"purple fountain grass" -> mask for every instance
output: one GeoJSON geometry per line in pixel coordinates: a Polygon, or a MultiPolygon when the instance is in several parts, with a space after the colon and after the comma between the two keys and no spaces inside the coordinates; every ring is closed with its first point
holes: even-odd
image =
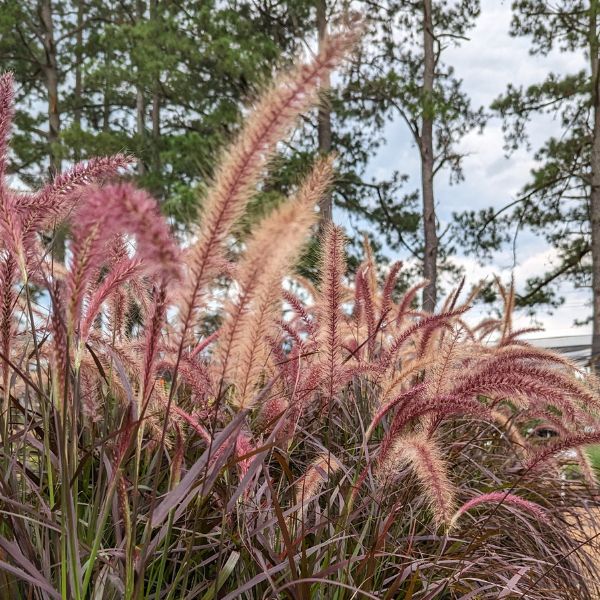
{"type": "Polygon", "coordinates": [[[318,340],[320,350],[319,357],[322,373],[322,381],[321,388],[323,396],[321,403],[323,407],[327,407],[334,398],[342,365],[341,324],[344,317],[342,313],[342,278],[345,273],[345,266],[344,251],[345,239],[341,228],[331,225],[326,229],[323,239],[323,254],[321,266],[321,287],[315,309],[320,326],[318,340]]]}
{"type": "Polygon", "coordinates": [[[357,314],[357,321],[361,321],[361,316],[364,315],[364,319],[366,323],[367,337],[368,342],[367,345],[369,357],[373,357],[375,352],[376,318],[376,310],[371,286],[369,284],[369,278],[365,272],[369,270],[369,265],[359,268],[356,277],[355,285],[356,291],[355,302],[360,308],[357,314]]]}
{"type": "Polygon", "coordinates": [[[149,400],[153,385],[156,371],[156,362],[159,350],[160,340],[167,309],[167,289],[166,282],[162,281],[160,285],[155,289],[153,311],[149,318],[149,323],[145,328],[146,334],[144,346],[145,349],[142,367],[142,379],[140,412],[145,410],[146,404],[149,400]]]}
{"type": "Polygon", "coordinates": [[[164,220],[159,216],[156,201],[146,193],[128,184],[116,184],[98,188],[88,188],[74,219],[72,250],[73,258],[67,281],[70,298],[69,312],[71,328],[79,322],[81,308],[86,290],[105,260],[105,249],[115,237],[124,234],[134,235],[136,240],[136,255],[147,272],[154,274],[166,283],[177,278],[179,269],[178,261],[179,251],[174,243],[164,220]]]}
{"type": "Polygon", "coordinates": [[[186,260],[189,272],[181,297],[181,318],[184,335],[190,325],[203,293],[212,276],[224,243],[232,226],[242,215],[278,142],[282,139],[302,112],[314,104],[318,96],[320,83],[341,61],[357,42],[358,34],[355,29],[330,36],[320,52],[311,63],[301,65],[279,79],[262,96],[237,141],[225,156],[215,176],[215,180],[206,200],[197,242],[188,254],[186,260]]]}
{"type": "Polygon", "coordinates": [[[412,387],[400,394],[395,398],[384,404],[380,407],[374,415],[372,420],[366,432],[365,437],[368,440],[377,426],[381,423],[382,419],[392,410],[399,405],[403,406],[407,403],[424,393],[426,384],[422,383],[412,387]]]}
{"type": "MultiPolygon", "coordinates": [[[[547,410],[534,410],[523,411],[520,416],[522,418],[530,418],[538,420],[542,419],[542,424],[533,430],[529,435],[535,435],[536,429],[541,428],[545,429],[551,428],[564,439],[570,437],[574,432],[564,422],[564,420],[547,410]]],[[[576,461],[584,478],[591,487],[597,487],[598,483],[598,478],[586,452],[580,446],[576,446],[571,449],[575,454],[577,459],[576,461]]],[[[529,455],[535,454],[535,448],[531,448],[523,446],[529,448],[529,455]]]]}
{"type": "MultiPolygon", "coordinates": [[[[0,472],[3,502],[0,567],[9,596],[90,597],[125,592],[132,597],[270,597],[288,585],[302,599],[321,592],[309,582],[343,582],[354,592],[393,597],[432,595],[497,597],[515,575],[536,583],[527,591],[532,600],[590,598],[593,587],[577,544],[582,531],[565,524],[573,512],[600,505],[600,495],[583,447],[600,441],[598,382],[562,357],[527,345],[513,325],[514,287],[500,287],[505,314],[473,328],[464,317],[478,290],[454,289],[438,314],[422,313],[415,304],[420,283],[398,298],[395,290],[401,263],[379,269],[369,245],[355,276],[346,272],[343,229],[326,226],[317,284],[294,273],[294,264],[318,217],[315,208],[333,178],[331,159],[320,159],[293,196],[265,218],[232,253],[235,225],[259,185],[280,139],[318,98],[322,80],[357,41],[357,31],[333,34],[314,59],[282,77],[265,93],[217,172],[189,250],[182,254],[153,198],[131,184],[107,182],[131,161],[122,155],[76,165],[37,192],[18,194],[0,182],[0,342],[3,409],[0,415],[0,472]],[[44,237],[67,220],[66,265],[47,259],[44,237]],[[509,506],[451,538],[446,527],[477,507],[509,506]],[[557,436],[548,442],[526,434],[532,426],[552,427],[557,436]],[[34,302],[32,283],[49,295],[50,305],[34,302]],[[544,528],[531,526],[545,516],[544,528]],[[468,499],[457,511],[456,498],[468,499]],[[524,498],[540,498],[540,506],[524,498]]],[[[12,78],[0,77],[0,171],[4,170],[12,111],[12,78]]]]}
{"type": "Polygon", "coordinates": [[[17,272],[17,268],[12,256],[8,255],[0,261],[0,347],[2,354],[5,358],[2,362],[2,376],[4,395],[6,401],[9,391],[9,378],[10,370],[7,360],[11,355],[11,346],[14,333],[13,317],[13,313],[17,299],[14,287],[16,283],[17,272]]]}
{"type": "Polygon", "coordinates": [[[284,301],[288,303],[302,323],[304,327],[313,340],[316,329],[314,321],[306,308],[298,297],[294,294],[287,290],[282,290],[282,297],[284,301]]]}
{"type": "Polygon", "coordinates": [[[514,506],[530,514],[543,523],[549,524],[550,520],[546,511],[538,504],[511,493],[500,491],[496,491],[476,496],[462,505],[455,513],[450,523],[450,529],[454,528],[458,520],[462,515],[476,507],[485,504],[494,504],[497,506],[507,505],[514,506]]]}
{"type": "Polygon", "coordinates": [[[435,441],[422,432],[400,437],[395,440],[386,457],[380,464],[378,476],[384,481],[394,477],[406,466],[410,466],[414,471],[431,507],[434,519],[437,525],[449,524],[453,513],[455,501],[455,490],[447,475],[448,470],[442,457],[441,451],[435,441]]]}
{"type": "Polygon", "coordinates": [[[172,239],[169,229],[159,212],[157,202],[145,192],[125,183],[121,183],[97,188],[89,188],[82,201],[81,209],[77,211],[74,237],[86,239],[84,232],[98,230],[97,240],[104,243],[118,235],[123,233],[135,236],[136,242],[136,255],[144,262],[147,269],[166,282],[171,282],[178,277],[179,250],[172,239]]]}
{"type": "Polygon", "coordinates": [[[294,488],[296,503],[300,505],[298,510],[299,514],[298,517],[304,523],[310,503],[323,485],[336,473],[342,469],[342,464],[337,458],[332,455],[327,453],[323,453],[313,460],[304,473],[296,482],[294,488]]]}
{"type": "Polygon", "coordinates": [[[398,326],[406,316],[416,298],[419,291],[427,286],[429,282],[424,280],[412,286],[403,296],[396,310],[396,321],[398,326]]]}
{"type": "Polygon", "coordinates": [[[535,471],[541,468],[550,460],[558,454],[567,450],[575,449],[584,446],[600,443],[600,431],[594,431],[586,433],[576,433],[564,436],[537,449],[532,450],[530,457],[525,462],[525,466],[528,471],[535,471]]]}
{"type": "Polygon", "coordinates": [[[238,396],[236,402],[244,408],[254,395],[254,389],[267,358],[267,354],[261,355],[259,341],[270,334],[268,328],[276,317],[277,304],[281,295],[279,291],[285,275],[307,240],[311,229],[318,219],[314,208],[332,181],[333,167],[331,159],[323,159],[316,164],[311,174],[301,186],[294,198],[266,217],[257,229],[257,233],[248,243],[244,257],[240,263],[235,277],[239,290],[238,299],[228,302],[224,310],[225,317],[218,342],[220,361],[224,369],[218,374],[220,378],[238,382],[238,396]],[[235,356],[232,355],[232,348],[236,348],[235,356]]]}
{"type": "MultiPolygon", "coordinates": [[[[103,304],[115,293],[120,292],[120,288],[124,283],[129,281],[133,276],[141,272],[143,263],[140,259],[133,259],[125,258],[115,264],[97,289],[94,290],[86,304],[85,311],[85,315],[82,321],[79,334],[81,343],[85,344],[88,338],[93,323],[98,315],[103,304]]],[[[118,325],[117,330],[122,329],[118,325]]]]}
{"type": "Polygon", "coordinates": [[[400,260],[393,263],[389,270],[388,274],[384,283],[382,294],[380,312],[380,319],[386,318],[390,312],[392,307],[392,295],[396,286],[399,273],[401,271],[403,264],[400,260]]]}
{"type": "Polygon", "coordinates": [[[8,147],[14,112],[14,78],[12,73],[5,73],[0,76],[0,184],[3,194],[5,186],[4,180],[8,155],[8,147]]]}
{"type": "Polygon", "coordinates": [[[27,246],[32,244],[38,230],[50,228],[68,217],[69,213],[76,208],[82,194],[92,183],[100,183],[104,180],[114,176],[132,164],[134,160],[131,156],[120,154],[107,157],[94,157],[85,162],[78,163],[58,175],[40,190],[31,194],[21,194],[18,198],[17,207],[23,223],[23,236],[27,246]]]}
{"type": "Polygon", "coordinates": [[[416,334],[428,328],[432,328],[441,327],[443,324],[467,311],[468,307],[461,307],[461,308],[445,313],[423,317],[405,329],[398,335],[394,339],[388,346],[382,355],[380,362],[383,368],[388,368],[403,345],[416,334]]]}

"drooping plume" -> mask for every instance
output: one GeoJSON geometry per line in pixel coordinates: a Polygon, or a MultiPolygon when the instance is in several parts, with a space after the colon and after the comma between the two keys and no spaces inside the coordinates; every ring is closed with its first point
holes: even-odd
{"type": "Polygon", "coordinates": [[[140,259],[145,269],[165,282],[171,281],[178,276],[179,267],[178,262],[179,251],[170,235],[166,222],[159,212],[156,202],[147,193],[128,184],[114,184],[98,188],[92,188],[87,190],[74,220],[72,251],[73,257],[68,279],[70,301],[69,308],[70,323],[74,323],[78,321],[83,295],[88,285],[105,259],[105,248],[116,235],[127,234],[135,236],[136,244],[136,257],[140,259]]]}
{"type": "Polygon", "coordinates": [[[514,506],[529,513],[539,520],[545,523],[549,522],[548,516],[545,510],[538,504],[511,493],[499,491],[479,495],[473,498],[461,506],[456,512],[452,518],[450,528],[453,528],[461,515],[482,504],[491,504],[500,506],[505,504],[514,506]]]}
{"type": "Polygon", "coordinates": [[[403,436],[397,439],[380,468],[379,478],[385,479],[392,477],[401,471],[403,467],[410,466],[413,470],[431,507],[436,525],[449,524],[454,509],[455,499],[454,487],[448,478],[447,467],[435,440],[427,437],[423,432],[403,436]]]}
{"type": "Polygon", "coordinates": [[[316,458],[309,466],[303,476],[299,478],[294,487],[295,497],[296,502],[300,504],[299,511],[303,520],[306,516],[307,512],[310,503],[323,485],[342,467],[340,461],[331,454],[323,453],[316,458]]]}

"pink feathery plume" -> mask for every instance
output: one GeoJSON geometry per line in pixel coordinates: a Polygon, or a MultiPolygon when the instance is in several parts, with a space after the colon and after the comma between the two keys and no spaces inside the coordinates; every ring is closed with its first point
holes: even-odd
{"type": "Polygon", "coordinates": [[[52,346],[51,357],[53,370],[52,375],[56,397],[62,403],[63,393],[65,389],[69,363],[68,344],[67,334],[65,324],[66,323],[65,304],[63,300],[64,292],[64,285],[59,281],[55,281],[49,291],[52,303],[52,310],[51,315],[50,328],[52,335],[52,346]]]}
{"type": "Polygon", "coordinates": [[[256,448],[248,431],[241,430],[237,435],[234,453],[240,481],[244,478],[249,469],[251,461],[251,457],[247,456],[256,450],[256,448]]]}
{"type": "Polygon", "coordinates": [[[526,334],[540,332],[545,330],[541,327],[531,327],[527,328],[524,328],[514,331],[499,342],[501,346],[505,346],[516,342],[518,337],[526,334]]]}
{"type": "Polygon", "coordinates": [[[425,280],[416,284],[405,293],[398,306],[397,314],[396,319],[397,324],[400,324],[403,319],[406,315],[411,305],[418,294],[419,290],[427,286],[429,282],[425,280]]]}
{"type": "Polygon", "coordinates": [[[315,325],[314,321],[298,297],[287,290],[282,290],[282,298],[288,303],[304,324],[309,334],[314,334],[315,330],[315,325]]]}
{"type": "Polygon", "coordinates": [[[446,419],[461,415],[467,415],[477,418],[487,418],[490,414],[490,410],[486,405],[479,401],[465,398],[458,398],[450,396],[439,396],[415,402],[412,398],[404,405],[403,410],[399,410],[396,414],[392,423],[391,432],[399,432],[411,422],[426,415],[431,414],[441,419],[446,419]]]}
{"type": "Polygon", "coordinates": [[[156,201],[145,192],[137,189],[131,184],[123,183],[88,189],[83,196],[81,205],[74,219],[72,248],[73,260],[68,279],[70,299],[69,313],[73,324],[77,322],[85,290],[100,266],[105,262],[105,248],[118,234],[133,234],[136,239],[136,258],[140,259],[146,272],[157,276],[165,283],[171,281],[178,276],[179,270],[178,260],[179,251],[171,236],[164,218],[160,215],[156,201]]]}
{"type": "Polygon", "coordinates": [[[541,521],[547,524],[551,522],[545,509],[536,503],[522,498],[514,494],[498,491],[483,494],[475,497],[463,504],[456,512],[452,518],[450,528],[454,527],[460,516],[477,506],[484,504],[496,504],[500,506],[504,504],[515,506],[531,514],[541,521]]]}
{"type": "Polygon", "coordinates": [[[198,233],[198,241],[187,255],[187,261],[190,273],[182,293],[180,313],[184,337],[193,320],[193,316],[206,292],[206,285],[214,275],[215,263],[222,251],[222,245],[234,224],[243,213],[279,141],[286,135],[300,114],[312,106],[318,98],[320,83],[341,61],[358,39],[360,31],[354,30],[330,36],[318,55],[310,63],[301,65],[277,80],[271,88],[265,93],[247,121],[246,125],[237,141],[225,156],[206,201],[201,227],[198,233]]]}
{"type": "Polygon", "coordinates": [[[431,323],[421,330],[418,344],[417,355],[418,358],[422,358],[426,356],[429,345],[434,338],[434,333],[437,331],[445,332],[453,330],[452,326],[447,320],[439,323],[431,323]]]}
{"type": "Polygon", "coordinates": [[[258,423],[261,429],[268,430],[270,431],[278,420],[280,418],[285,414],[289,407],[289,405],[285,398],[279,395],[275,395],[268,399],[262,406],[259,415],[258,423]]]}
{"type": "Polygon", "coordinates": [[[365,439],[368,440],[372,434],[372,433],[388,412],[398,405],[402,405],[411,401],[422,394],[425,390],[425,383],[421,383],[411,387],[411,388],[398,395],[398,396],[379,408],[373,417],[365,435],[365,439]]]}
{"type": "Polygon", "coordinates": [[[220,330],[217,330],[208,336],[203,340],[197,344],[190,354],[190,358],[193,358],[199,354],[215,341],[217,340],[220,334],[220,330]]]}
{"type": "Polygon", "coordinates": [[[534,361],[538,363],[549,362],[547,363],[564,365],[574,371],[577,371],[577,367],[566,358],[554,352],[528,345],[526,346],[519,346],[510,345],[506,346],[501,346],[493,350],[495,352],[486,359],[486,364],[509,361],[534,361]]]}
{"type": "Polygon", "coordinates": [[[82,343],[86,342],[92,325],[98,314],[102,306],[120,286],[138,272],[141,271],[142,262],[140,260],[125,258],[115,265],[108,274],[100,286],[96,289],[87,303],[85,315],[80,328],[80,339],[82,343]]]}
{"type": "Polygon", "coordinates": [[[323,243],[323,253],[321,271],[321,287],[317,305],[318,320],[319,324],[320,359],[323,380],[322,387],[325,405],[332,401],[337,385],[337,377],[342,361],[341,326],[343,317],[341,309],[343,294],[342,278],[345,274],[344,235],[341,228],[331,225],[326,230],[323,243]]]}
{"type": "Polygon", "coordinates": [[[173,403],[171,406],[171,412],[176,415],[182,419],[190,425],[195,432],[210,446],[212,442],[212,438],[210,434],[203,425],[199,422],[197,418],[191,415],[173,403]]]}
{"type": "Polygon", "coordinates": [[[3,181],[5,173],[8,154],[8,145],[14,110],[14,79],[12,73],[8,72],[0,76],[0,181],[3,181]]]}
{"type": "Polygon", "coordinates": [[[142,405],[143,407],[149,399],[156,370],[156,359],[158,354],[161,332],[166,313],[167,303],[167,294],[166,283],[164,282],[155,290],[154,309],[149,321],[145,328],[144,358],[142,370],[142,405]]]}
{"type": "Polygon", "coordinates": [[[595,431],[590,433],[574,434],[560,438],[556,441],[545,445],[539,450],[535,451],[525,463],[526,470],[534,470],[540,467],[546,462],[551,459],[559,453],[571,449],[598,443],[600,442],[600,431],[595,431]]]}
{"type": "MultiPolygon", "coordinates": [[[[5,358],[10,359],[11,344],[13,336],[13,311],[16,300],[16,295],[14,287],[16,282],[17,268],[14,260],[12,256],[6,255],[0,264],[0,347],[5,358]]],[[[9,364],[6,360],[2,360],[3,388],[6,396],[8,394],[9,386],[9,364]]]]}
{"type": "Polygon", "coordinates": [[[400,261],[393,263],[385,280],[382,296],[381,310],[380,318],[384,319],[390,310],[392,305],[392,295],[398,278],[398,274],[404,264],[400,261]]]}
{"type": "Polygon", "coordinates": [[[464,378],[453,388],[452,393],[461,396],[477,393],[489,393],[497,396],[501,394],[517,396],[536,402],[544,401],[555,406],[565,413],[568,418],[573,419],[577,416],[586,419],[584,412],[572,399],[578,399],[593,407],[598,407],[598,399],[594,393],[579,382],[560,374],[559,371],[536,367],[532,364],[522,363],[508,360],[504,361],[486,360],[483,367],[464,378]]]}
{"type": "Polygon", "coordinates": [[[296,502],[300,504],[299,511],[304,519],[306,517],[308,506],[325,483],[337,472],[342,468],[341,462],[331,454],[323,453],[313,461],[306,470],[305,474],[298,479],[294,486],[296,502]]]}
{"type": "Polygon", "coordinates": [[[23,244],[23,239],[22,224],[20,216],[16,208],[15,195],[5,187],[3,182],[0,182],[0,241],[16,261],[23,277],[25,277],[27,260],[23,244]]]}
{"type": "Polygon", "coordinates": [[[75,192],[82,189],[83,187],[113,176],[133,163],[134,158],[124,154],[116,154],[108,157],[94,157],[85,162],[81,162],[57,175],[53,180],[36,193],[22,197],[20,209],[29,212],[29,217],[26,221],[28,231],[34,228],[46,227],[54,221],[63,219],[66,212],[71,209],[78,198],[75,192]]]}
{"type": "Polygon", "coordinates": [[[302,349],[305,347],[305,343],[300,334],[291,324],[281,319],[277,321],[278,326],[284,331],[295,344],[297,348],[302,349]]]}
{"type": "MultiPolygon", "coordinates": [[[[193,394],[192,401],[195,407],[203,411],[207,410],[206,400],[209,394],[214,392],[211,378],[205,365],[196,360],[184,356],[180,359],[177,370],[178,374],[182,381],[190,387],[193,394]]],[[[171,372],[174,371],[175,365],[171,363],[171,372]]]]}
{"type": "Polygon", "coordinates": [[[12,73],[8,72],[0,76],[0,232],[2,241],[7,249],[14,255],[23,274],[25,270],[25,255],[22,242],[23,237],[22,230],[22,222],[17,210],[18,206],[17,197],[8,189],[5,179],[5,174],[8,157],[8,147],[14,113],[14,78],[12,73]]]}
{"type": "Polygon", "coordinates": [[[375,348],[376,323],[375,306],[372,290],[367,277],[366,270],[371,267],[367,267],[360,270],[356,277],[356,284],[357,290],[360,290],[360,298],[367,326],[367,332],[368,338],[367,345],[369,357],[373,356],[375,348]]]}
{"type": "MultiPolygon", "coordinates": [[[[543,419],[543,422],[533,430],[532,435],[534,435],[537,429],[547,429],[550,427],[563,438],[574,434],[565,424],[564,419],[558,417],[554,414],[546,410],[528,410],[523,412],[519,415],[524,418],[543,419]]],[[[584,477],[590,486],[598,486],[598,481],[594,468],[590,463],[589,459],[585,451],[578,447],[572,448],[577,457],[577,461],[584,477]]]]}
{"type": "Polygon", "coordinates": [[[81,210],[77,213],[76,226],[79,233],[85,235],[86,229],[103,226],[107,231],[100,232],[100,239],[105,240],[119,233],[133,234],[136,239],[136,256],[143,260],[145,268],[167,282],[178,277],[179,252],[164,218],[160,213],[157,203],[148,193],[127,183],[120,183],[93,189],[86,195],[81,210]]]}
{"type": "Polygon", "coordinates": [[[395,440],[384,462],[380,463],[379,478],[383,480],[396,476],[404,467],[410,466],[415,474],[431,508],[436,525],[449,524],[454,506],[455,490],[448,476],[448,469],[436,440],[428,437],[422,432],[405,436],[399,437],[395,440]]]}
{"type": "Polygon", "coordinates": [[[395,356],[405,342],[418,332],[432,326],[435,327],[441,326],[448,321],[466,312],[469,307],[461,307],[461,308],[451,311],[434,315],[430,315],[423,317],[400,333],[392,342],[386,350],[382,353],[381,360],[382,369],[389,367],[395,356]]]}

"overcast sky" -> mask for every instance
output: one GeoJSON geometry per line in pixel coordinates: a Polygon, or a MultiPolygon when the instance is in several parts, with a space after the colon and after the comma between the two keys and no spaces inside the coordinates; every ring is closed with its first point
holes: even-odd
{"type": "MultiPolygon", "coordinates": [[[[542,80],[549,71],[560,73],[578,71],[584,64],[584,56],[555,53],[548,57],[536,57],[528,55],[529,43],[526,38],[511,38],[508,34],[511,15],[510,2],[498,0],[482,0],[482,13],[468,41],[446,53],[444,61],[455,66],[456,75],[461,78],[474,106],[482,105],[488,108],[491,101],[505,90],[507,83],[527,85],[542,80]]],[[[469,153],[464,163],[465,182],[450,187],[443,173],[436,180],[436,198],[438,214],[442,222],[451,218],[452,212],[493,206],[500,208],[516,197],[518,192],[529,179],[529,173],[534,164],[532,153],[522,149],[507,159],[504,155],[501,122],[497,119],[491,119],[482,135],[471,134],[463,142],[463,149],[469,153]]],[[[387,142],[368,168],[371,175],[383,178],[396,168],[411,177],[406,190],[419,187],[419,169],[418,156],[404,124],[398,119],[388,126],[386,134],[387,142]]],[[[565,284],[561,291],[566,303],[551,314],[541,310],[537,317],[550,336],[590,332],[590,327],[573,328],[574,319],[583,319],[589,312],[590,290],[577,290],[565,284]]],[[[543,241],[526,234],[521,236],[517,250],[517,263],[514,272],[517,284],[530,276],[544,273],[552,265],[553,251],[543,241]]],[[[458,259],[466,268],[468,283],[474,283],[483,277],[496,273],[509,280],[513,263],[512,249],[508,248],[505,252],[497,255],[491,265],[480,267],[473,258],[462,257],[458,259]]],[[[529,130],[533,150],[539,147],[556,126],[548,116],[532,122],[529,130]]],[[[530,317],[521,316],[520,321],[524,327],[531,323],[530,317]]]]}

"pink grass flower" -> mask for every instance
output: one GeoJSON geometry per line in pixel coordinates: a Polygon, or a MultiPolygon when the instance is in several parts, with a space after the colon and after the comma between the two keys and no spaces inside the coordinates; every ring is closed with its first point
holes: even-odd
{"type": "Polygon", "coordinates": [[[483,494],[475,497],[463,504],[456,512],[452,518],[451,524],[451,528],[454,527],[459,517],[477,506],[484,504],[510,505],[515,506],[529,513],[542,522],[548,524],[550,521],[546,510],[538,504],[511,493],[499,491],[483,494]]]}

